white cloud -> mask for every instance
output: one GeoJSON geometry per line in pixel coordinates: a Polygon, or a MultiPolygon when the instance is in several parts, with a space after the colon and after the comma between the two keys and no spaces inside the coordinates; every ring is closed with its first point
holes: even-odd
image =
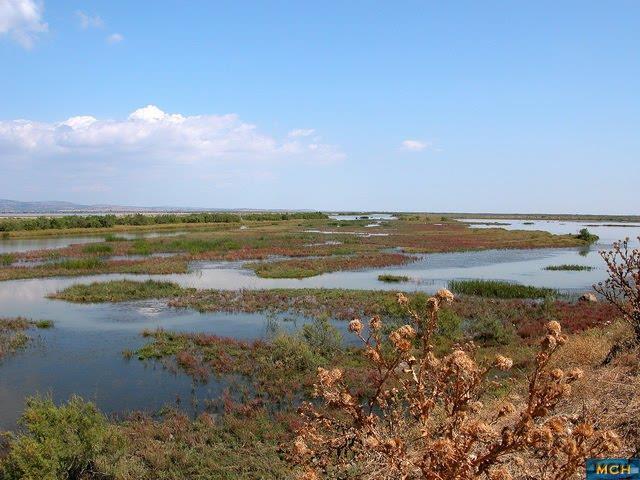
{"type": "Polygon", "coordinates": [[[417,140],[412,140],[408,139],[403,141],[401,145],[404,150],[416,152],[421,151],[429,147],[430,143],[417,140]]]}
{"type": "Polygon", "coordinates": [[[295,130],[291,130],[288,134],[289,137],[306,137],[311,135],[315,133],[315,129],[293,129],[295,130]]]}
{"type": "Polygon", "coordinates": [[[75,12],[79,22],[82,29],[97,28],[101,28],[105,25],[101,17],[97,15],[91,15],[79,10],[75,12]]]}
{"type": "Polygon", "coordinates": [[[31,48],[40,33],[46,32],[48,28],[47,24],[42,21],[43,6],[41,2],[36,2],[33,0],[0,0],[0,35],[8,35],[25,48],[31,48]]]}
{"type": "Polygon", "coordinates": [[[272,166],[283,162],[308,163],[327,163],[342,159],[344,155],[338,148],[303,137],[279,139],[258,131],[257,126],[242,122],[236,114],[189,116],[165,113],[153,104],[134,111],[125,120],[108,120],[87,116],[76,116],[60,122],[52,123],[24,120],[0,121],[0,166],[40,163],[50,166],[73,163],[86,167],[93,166],[111,171],[137,167],[191,165],[205,172],[215,172],[216,166],[260,163],[272,166]]]}
{"type": "Polygon", "coordinates": [[[106,40],[108,44],[114,44],[122,42],[124,39],[123,35],[119,33],[114,33],[110,35],[109,35],[106,40]]]}

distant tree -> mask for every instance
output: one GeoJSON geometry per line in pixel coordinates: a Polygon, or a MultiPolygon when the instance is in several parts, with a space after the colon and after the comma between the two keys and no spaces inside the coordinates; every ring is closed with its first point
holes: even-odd
{"type": "Polygon", "coordinates": [[[580,239],[590,243],[595,243],[599,238],[599,236],[591,233],[587,228],[582,228],[576,237],[580,239]]]}

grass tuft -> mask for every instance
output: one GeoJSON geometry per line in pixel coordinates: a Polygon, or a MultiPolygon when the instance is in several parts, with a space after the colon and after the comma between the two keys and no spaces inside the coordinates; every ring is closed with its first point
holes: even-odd
{"type": "Polygon", "coordinates": [[[107,282],[96,282],[89,284],[79,284],[68,287],[63,290],[50,295],[49,298],[59,299],[71,302],[78,303],[117,302],[122,301],[145,299],[173,297],[190,292],[192,289],[184,289],[178,285],[170,282],[162,282],[151,280],[140,282],[128,280],[116,280],[107,282]]]}
{"type": "Polygon", "coordinates": [[[6,253],[4,254],[0,254],[0,265],[4,266],[8,266],[12,264],[15,260],[15,255],[10,253],[6,253]]]}
{"type": "Polygon", "coordinates": [[[454,293],[485,297],[509,299],[518,298],[542,298],[546,297],[557,296],[557,291],[553,289],[536,287],[523,285],[502,281],[476,279],[472,280],[454,280],[449,282],[449,287],[454,293]]]}
{"type": "Polygon", "coordinates": [[[563,264],[559,265],[550,265],[544,268],[544,270],[553,271],[590,271],[594,269],[593,267],[584,265],[570,264],[563,264]]]}
{"type": "Polygon", "coordinates": [[[382,275],[378,275],[378,280],[383,282],[387,282],[391,283],[396,282],[405,282],[409,281],[409,277],[408,276],[404,276],[388,274],[380,274],[382,275]]]}

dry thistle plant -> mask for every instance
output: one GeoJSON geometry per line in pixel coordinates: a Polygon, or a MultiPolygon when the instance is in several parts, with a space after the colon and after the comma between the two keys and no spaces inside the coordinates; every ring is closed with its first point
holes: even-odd
{"type": "Polygon", "coordinates": [[[349,329],[360,338],[375,372],[370,395],[358,397],[351,393],[340,369],[319,369],[315,393],[324,402],[317,404],[305,403],[300,410],[304,420],[292,447],[292,460],[300,466],[300,479],[339,478],[462,480],[480,478],[507,480],[513,478],[570,479],[582,469],[585,458],[608,455],[619,449],[620,441],[614,431],[596,431],[586,412],[573,416],[554,415],[554,408],[571,393],[571,383],[583,374],[577,369],[567,372],[549,367],[550,359],[566,340],[557,322],[549,322],[528,381],[527,396],[515,405],[508,402],[493,408],[485,407],[480,400],[496,382],[488,378],[490,373],[509,370],[514,362],[499,354],[492,365],[482,367],[473,359],[474,345],[456,346],[450,353],[439,357],[435,355],[432,340],[437,324],[439,307],[453,300],[453,293],[441,289],[434,297],[429,298],[426,312],[413,311],[403,293],[398,295],[398,302],[405,307],[411,322],[393,331],[385,342],[381,333],[382,322],[379,317],[371,318],[367,335],[360,319],[350,321],[349,329]]]}
{"type": "Polygon", "coordinates": [[[634,338],[632,343],[636,344],[640,343],[640,249],[629,249],[629,238],[623,241],[614,243],[611,251],[601,251],[600,254],[607,266],[609,277],[606,281],[593,286],[597,292],[618,309],[624,320],[630,324],[634,331],[634,338]]]}

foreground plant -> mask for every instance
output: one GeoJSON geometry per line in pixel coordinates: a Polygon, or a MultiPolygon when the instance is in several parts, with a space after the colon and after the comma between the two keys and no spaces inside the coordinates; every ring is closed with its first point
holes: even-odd
{"type": "Polygon", "coordinates": [[[435,355],[432,340],[437,326],[439,309],[453,300],[453,295],[446,289],[428,300],[424,313],[411,309],[407,298],[400,293],[397,300],[407,311],[412,322],[391,332],[385,341],[382,335],[383,326],[379,316],[370,319],[368,333],[359,319],[352,320],[348,328],[363,341],[365,352],[376,372],[372,379],[372,395],[358,397],[349,390],[341,369],[319,369],[314,393],[324,401],[322,407],[307,402],[300,410],[304,420],[294,443],[292,457],[301,468],[301,478],[362,478],[452,480],[529,478],[570,479],[581,469],[585,458],[611,454],[619,448],[621,442],[613,431],[596,431],[586,411],[571,417],[553,413],[559,402],[570,395],[572,383],[583,374],[577,369],[567,372],[549,366],[550,359],[566,340],[557,321],[549,322],[529,379],[526,397],[515,404],[508,402],[486,408],[480,400],[486,398],[488,390],[498,385],[488,375],[509,370],[514,362],[499,354],[491,366],[481,366],[473,360],[474,345],[457,346],[449,354],[439,357],[435,355]]]}
{"type": "Polygon", "coordinates": [[[605,282],[601,282],[594,286],[595,291],[599,293],[621,313],[623,319],[630,324],[634,332],[634,338],[631,343],[640,344],[640,249],[629,249],[629,238],[623,241],[614,243],[612,250],[599,252],[607,266],[609,277],[605,282]]]}

